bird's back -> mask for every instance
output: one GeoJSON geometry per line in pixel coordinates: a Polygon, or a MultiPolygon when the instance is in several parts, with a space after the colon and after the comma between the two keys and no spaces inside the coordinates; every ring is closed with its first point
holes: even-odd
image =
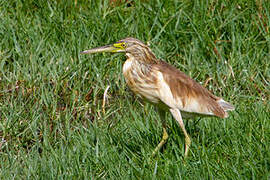
{"type": "Polygon", "coordinates": [[[152,67],[157,70],[160,74],[159,85],[162,86],[168,86],[164,88],[160,88],[161,92],[160,93],[160,97],[163,97],[162,102],[170,106],[176,106],[171,108],[177,108],[181,110],[185,114],[193,114],[212,115],[224,118],[228,116],[227,111],[233,110],[234,108],[232,105],[225,101],[221,98],[214,95],[194,80],[176,68],[163,61],[158,61],[160,62],[152,67]]]}

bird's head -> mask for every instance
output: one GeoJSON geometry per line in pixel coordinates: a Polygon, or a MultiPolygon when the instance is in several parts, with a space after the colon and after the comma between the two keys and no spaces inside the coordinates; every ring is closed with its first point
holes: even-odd
{"type": "Polygon", "coordinates": [[[132,57],[137,60],[142,61],[149,62],[156,61],[156,58],[149,47],[143,43],[139,40],[134,38],[129,37],[118,41],[112,44],[100,47],[95,48],[88,50],[82,51],[81,54],[89,54],[101,52],[114,52],[112,53],[120,52],[127,53],[125,54],[129,57],[132,57]]]}

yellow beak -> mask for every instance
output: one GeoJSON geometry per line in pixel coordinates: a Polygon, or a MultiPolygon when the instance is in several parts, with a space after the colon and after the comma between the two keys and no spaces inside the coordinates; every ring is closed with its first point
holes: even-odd
{"type": "Polygon", "coordinates": [[[81,54],[89,54],[103,52],[125,52],[125,48],[123,46],[119,46],[119,45],[117,42],[116,44],[108,45],[100,47],[95,48],[88,50],[82,51],[81,54]]]}

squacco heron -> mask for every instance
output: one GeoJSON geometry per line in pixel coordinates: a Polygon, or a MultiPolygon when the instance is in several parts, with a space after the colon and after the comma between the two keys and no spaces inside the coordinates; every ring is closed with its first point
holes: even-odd
{"type": "Polygon", "coordinates": [[[187,157],[191,143],[191,140],[187,132],[182,118],[190,118],[196,116],[214,116],[222,118],[228,117],[227,111],[234,110],[234,106],[209,92],[209,91],[194,80],[176,68],[163,61],[156,58],[149,47],[137,39],[129,37],[121,40],[113,44],[95,48],[81,52],[82,54],[86,54],[102,52],[121,52],[126,54],[127,59],[123,66],[123,74],[129,87],[135,94],[153,104],[158,106],[163,128],[163,135],[162,139],[151,155],[155,155],[166,142],[168,138],[168,134],[166,129],[165,112],[170,110],[170,112],[181,128],[185,137],[185,151],[184,156],[187,157]]]}

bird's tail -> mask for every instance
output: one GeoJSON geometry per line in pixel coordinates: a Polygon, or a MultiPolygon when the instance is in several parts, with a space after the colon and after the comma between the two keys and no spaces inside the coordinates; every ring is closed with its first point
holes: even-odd
{"type": "Polygon", "coordinates": [[[234,106],[227,102],[222,99],[220,99],[217,101],[218,103],[225,112],[230,111],[232,111],[236,108],[234,106]]]}

